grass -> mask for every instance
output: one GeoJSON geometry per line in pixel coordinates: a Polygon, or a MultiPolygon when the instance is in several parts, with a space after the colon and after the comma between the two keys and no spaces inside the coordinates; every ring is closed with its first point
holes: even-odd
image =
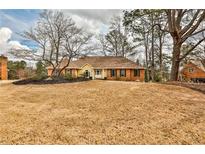
{"type": "Polygon", "coordinates": [[[85,82],[48,85],[14,85],[9,83],[0,85],[0,144],[205,144],[205,95],[199,92],[188,88],[172,85],[149,83],[123,82],[116,81],[89,81],[85,82]]]}

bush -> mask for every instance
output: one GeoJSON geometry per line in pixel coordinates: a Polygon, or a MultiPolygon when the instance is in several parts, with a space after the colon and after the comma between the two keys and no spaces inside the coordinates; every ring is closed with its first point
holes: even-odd
{"type": "Polygon", "coordinates": [[[162,78],[160,74],[160,72],[156,72],[155,76],[154,77],[154,81],[157,82],[162,82],[162,78]]]}
{"type": "Polygon", "coordinates": [[[70,73],[66,73],[64,76],[64,79],[68,80],[72,80],[73,79],[71,74],[70,73]]]}
{"type": "Polygon", "coordinates": [[[41,73],[43,74],[38,74],[33,77],[32,78],[32,79],[37,80],[43,80],[47,78],[48,77],[47,74],[45,74],[41,73]]]}
{"type": "Polygon", "coordinates": [[[8,73],[8,78],[12,80],[16,79],[20,79],[19,78],[17,75],[17,74],[15,70],[9,70],[8,73]]]}
{"type": "Polygon", "coordinates": [[[159,74],[156,74],[154,78],[154,81],[159,82],[163,81],[162,80],[162,79],[159,74]]]}
{"type": "Polygon", "coordinates": [[[52,80],[57,80],[55,81],[60,80],[64,80],[64,76],[53,76],[55,75],[51,76],[52,80]]]}

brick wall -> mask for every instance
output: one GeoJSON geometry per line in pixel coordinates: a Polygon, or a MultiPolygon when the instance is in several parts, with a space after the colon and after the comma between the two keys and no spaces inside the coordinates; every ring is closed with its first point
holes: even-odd
{"type": "Polygon", "coordinates": [[[134,69],[132,69],[131,72],[131,80],[134,81],[139,81],[143,82],[145,78],[145,71],[144,70],[140,70],[140,76],[134,76],[134,69]]]}
{"type": "Polygon", "coordinates": [[[144,79],[145,74],[144,76],[145,71],[144,70],[140,70],[140,76],[134,76],[134,69],[126,69],[126,77],[120,77],[120,69],[116,69],[117,74],[116,75],[115,77],[111,77],[111,73],[110,70],[111,72],[110,68],[108,71],[107,69],[107,79],[111,80],[115,80],[130,81],[142,81],[143,83],[144,79]]]}
{"type": "Polygon", "coordinates": [[[48,76],[51,76],[52,72],[52,69],[47,69],[47,72],[48,76]]]}
{"type": "Polygon", "coordinates": [[[72,69],[72,78],[77,78],[77,69],[72,69]]]}
{"type": "Polygon", "coordinates": [[[8,78],[7,64],[7,60],[8,61],[6,57],[2,57],[1,55],[0,60],[0,64],[1,62],[0,66],[1,78],[0,76],[1,80],[7,80],[8,78]]]}
{"type": "MultiPolygon", "coordinates": [[[[104,70],[104,76],[106,76],[108,80],[115,80],[130,81],[139,81],[143,82],[144,81],[145,73],[144,75],[145,71],[144,70],[140,70],[140,76],[134,76],[134,69],[126,69],[126,75],[125,77],[121,77],[120,74],[120,69],[116,69],[116,76],[112,77],[111,78],[111,73],[110,71],[112,70],[108,69],[106,70],[104,70]]],[[[76,69],[72,69],[72,77],[75,78],[79,75],[81,71],[76,69]]],[[[52,71],[52,69],[48,69],[48,76],[50,76],[52,71]]],[[[64,70],[62,73],[65,74],[64,70]]]]}

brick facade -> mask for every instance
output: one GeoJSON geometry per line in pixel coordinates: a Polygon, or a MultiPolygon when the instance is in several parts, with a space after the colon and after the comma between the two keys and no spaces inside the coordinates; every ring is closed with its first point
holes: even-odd
{"type": "Polygon", "coordinates": [[[0,57],[0,79],[3,80],[7,80],[8,78],[7,64],[8,60],[7,57],[1,56],[0,57]]]}
{"type": "MultiPolygon", "coordinates": [[[[115,69],[116,72],[114,73],[116,73],[115,76],[112,77],[111,74],[111,69],[104,69],[104,77],[105,77],[109,80],[115,80],[130,81],[139,81],[143,82],[144,81],[145,73],[144,69],[139,69],[140,71],[140,76],[134,76],[134,69],[125,69],[126,71],[126,76],[124,77],[120,76],[120,69],[115,69]]],[[[71,69],[71,74],[73,78],[79,77],[80,75],[80,70],[75,69],[71,69]]],[[[48,76],[51,76],[52,69],[48,69],[48,76]]],[[[64,74],[65,74],[65,71],[61,72],[64,74]]]]}
{"type": "MultiPolygon", "coordinates": [[[[85,56],[87,57],[82,57],[77,60],[71,61],[70,60],[69,66],[65,69],[67,70],[71,73],[73,78],[78,77],[80,77],[85,73],[89,74],[87,76],[92,78],[93,79],[104,79],[113,80],[134,81],[144,81],[144,76],[145,70],[144,72],[144,67],[140,66],[134,62],[124,57],[118,56],[85,56]],[[115,72],[115,76],[111,76],[111,69],[113,69],[117,72],[115,72]],[[136,71],[134,74],[134,70],[138,70],[136,74],[136,71]],[[120,76],[120,72],[122,73],[120,76]]],[[[59,68],[63,68],[67,63],[68,59],[65,58],[62,62],[60,66],[62,66],[59,68]]],[[[52,71],[52,67],[50,66],[51,67],[47,67],[48,72],[48,76],[50,76],[52,71]]]]}
{"type": "Polygon", "coordinates": [[[142,69],[140,69],[140,76],[134,76],[134,69],[126,69],[126,77],[120,77],[120,69],[116,69],[116,74],[117,72],[116,76],[112,77],[111,76],[111,71],[109,68],[107,71],[107,79],[110,80],[115,80],[130,81],[139,81],[143,82],[144,81],[145,71],[142,69]]]}

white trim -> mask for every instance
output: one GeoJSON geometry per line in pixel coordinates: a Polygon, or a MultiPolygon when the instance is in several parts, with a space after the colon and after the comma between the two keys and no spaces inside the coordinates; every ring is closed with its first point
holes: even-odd
{"type": "Polygon", "coordinates": [[[91,66],[92,70],[93,68],[94,67],[90,64],[89,63],[85,63],[84,65],[80,67],[81,69],[87,65],[91,66]]]}

